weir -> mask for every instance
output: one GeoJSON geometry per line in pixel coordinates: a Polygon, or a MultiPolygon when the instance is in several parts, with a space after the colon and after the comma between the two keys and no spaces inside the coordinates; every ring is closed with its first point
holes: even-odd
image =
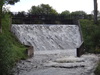
{"type": "Polygon", "coordinates": [[[80,32],[79,27],[78,25],[55,25],[51,24],[53,25],[45,24],[13,24],[11,28],[12,31],[16,36],[22,44],[32,46],[34,47],[34,51],[37,53],[43,54],[44,53],[48,54],[49,53],[59,53],[63,52],[67,54],[65,55],[72,56],[77,56],[77,51],[76,51],[78,47],[82,44],[81,36],[80,32]]]}

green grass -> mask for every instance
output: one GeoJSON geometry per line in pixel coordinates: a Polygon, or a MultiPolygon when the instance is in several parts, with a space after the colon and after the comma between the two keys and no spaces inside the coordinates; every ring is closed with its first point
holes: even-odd
{"type": "Polygon", "coordinates": [[[2,26],[3,32],[2,33],[8,40],[11,44],[12,46],[12,48],[14,52],[15,59],[19,58],[18,59],[18,60],[21,59],[27,58],[26,57],[25,53],[26,47],[25,46],[21,44],[18,40],[12,33],[10,29],[11,25],[11,19],[8,17],[11,17],[7,14],[5,14],[5,16],[3,20],[3,25],[2,26]]]}
{"type": "Polygon", "coordinates": [[[26,59],[27,55],[25,53],[26,47],[19,42],[16,37],[12,34],[10,30],[11,22],[9,14],[5,14],[5,16],[3,16],[2,23],[2,33],[0,35],[0,75],[9,75],[11,73],[11,69],[12,69],[15,63],[21,59],[26,59]]]}

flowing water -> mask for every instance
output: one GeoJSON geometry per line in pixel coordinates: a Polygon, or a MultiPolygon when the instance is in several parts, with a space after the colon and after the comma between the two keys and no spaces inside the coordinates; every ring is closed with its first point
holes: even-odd
{"type": "Polygon", "coordinates": [[[27,25],[21,24],[23,25],[18,25],[14,24],[16,25],[12,25],[12,31],[17,37],[21,42],[22,43],[26,45],[31,45],[33,46],[35,51],[53,51],[55,52],[57,50],[64,50],[68,51],[69,54],[73,55],[73,52],[75,56],[76,54],[76,47],[77,49],[80,45],[82,41],[81,42],[81,38],[78,25],[35,25],[37,24],[31,25],[27,25]]]}
{"type": "Polygon", "coordinates": [[[16,36],[22,44],[31,46],[32,45],[34,47],[35,53],[34,57],[30,58],[32,59],[22,60],[18,63],[17,62],[16,68],[14,68],[15,73],[13,74],[16,75],[94,75],[93,72],[96,66],[98,59],[99,58],[95,55],[91,54],[81,56],[80,58],[76,57],[76,48],[78,48],[82,42],[80,33],[78,25],[35,25],[37,24],[31,25],[23,25],[25,24],[20,25],[14,24],[11,28],[12,31],[16,36]]]}

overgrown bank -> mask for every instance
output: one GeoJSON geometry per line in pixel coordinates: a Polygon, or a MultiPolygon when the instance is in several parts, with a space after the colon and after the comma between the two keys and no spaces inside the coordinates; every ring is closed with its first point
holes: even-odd
{"type": "MultiPolygon", "coordinates": [[[[85,47],[85,51],[91,53],[95,53],[99,54],[100,52],[100,24],[99,20],[97,26],[96,23],[95,25],[93,21],[85,19],[86,20],[80,20],[81,25],[83,34],[84,42],[85,47]]],[[[100,75],[100,61],[94,72],[95,74],[96,75],[100,75]]]]}
{"type": "Polygon", "coordinates": [[[85,47],[85,51],[91,53],[100,53],[100,23],[98,20],[98,24],[93,24],[95,23],[91,20],[83,19],[81,20],[80,21],[80,22],[82,29],[84,41],[85,47]]]}
{"type": "Polygon", "coordinates": [[[23,47],[22,43],[21,45],[19,41],[18,43],[18,41],[14,35],[10,32],[10,27],[11,23],[10,16],[9,14],[5,14],[3,17],[2,22],[2,30],[3,30],[1,34],[0,35],[0,75],[7,75],[11,74],[11,70],[15,63],[17,61],[21,59],[25,59],[26,58],[25,51],[26,49],[24,45],[23,47]]]}

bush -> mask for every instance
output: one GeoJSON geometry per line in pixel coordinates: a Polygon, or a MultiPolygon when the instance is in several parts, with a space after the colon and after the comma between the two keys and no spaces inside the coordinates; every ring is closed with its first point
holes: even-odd
{"type": "Polygon", "coordinates": [[[100,61],[94,72],[95,74],[96,75],[100,75],[100,61]]]}
{"type": "Polygon", "coordinates": [[[3,30],[1,35],[0,33],[0,75],[11,75],[12,71],[12,69],[14,65],[16,62],[17,61],[19,61],[21,59],[25,59],[26,58],[25,51],[26,50],[25,46],[22,45],[10,31],[10,27],[11,23],[10,16],[8,13],[5,13],[2,20],[2,30],[3,30]]]}
{"type": "Polygon", "coordinates": [[[93,21],[85,19],[86,20],[80,20],[81,25],[83,34],[84,42],[85,47],[86,51],[86,52],[99,53],[100,53],[99,49],[100,51],[100,23],[97,24],[99,25],[94,24],[93,21]]]}
{"type": "Polygon", "coordinates": [[[10,43],[4,35],[1,36],[0,34],[0,75],[9,75],[11,72],[12,66],[14,65],[13,52],[11,48],[12,48],[10,43]]]}

